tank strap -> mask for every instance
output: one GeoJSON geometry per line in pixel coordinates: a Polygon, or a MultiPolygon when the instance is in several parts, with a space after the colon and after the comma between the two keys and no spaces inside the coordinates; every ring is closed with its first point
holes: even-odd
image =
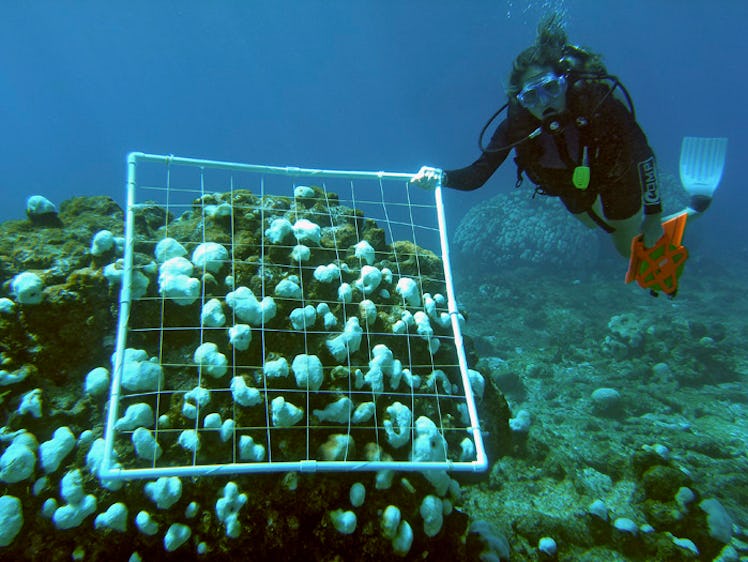
{"type": "Polygon", "coordinates": [[[592,208],[588,208],[586,212],[589,217],[601,228],[608,234],[614,233],[616,229],[609,224],[604,221],[592,208]]]}

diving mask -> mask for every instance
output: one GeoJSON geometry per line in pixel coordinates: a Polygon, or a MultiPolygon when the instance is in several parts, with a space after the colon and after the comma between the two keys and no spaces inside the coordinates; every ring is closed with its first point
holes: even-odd
{"type": "Polygon", "coordinates": [[[565,76],[549,72],[525,84],[521,91],[516,95],[517,99],[521,106],[530,111],[543,107],[555,105],[565,97],[567,86],[565,76]]]}

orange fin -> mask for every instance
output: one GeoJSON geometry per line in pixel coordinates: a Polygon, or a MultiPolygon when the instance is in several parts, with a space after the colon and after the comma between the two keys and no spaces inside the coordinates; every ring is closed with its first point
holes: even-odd
{"type": "Polygon", "coordinates": [[[653,247],[645,249],[641,235],[635,237],[632,241],[629,266],[625,279],[626,284],[635,281],[643,288],[663,292],[670,296],[674,296],[677,291],[679,279],[688,256],[688,250],[681,244],[688,216],[686,211],[663,223],[664,234],[653,247]]]}

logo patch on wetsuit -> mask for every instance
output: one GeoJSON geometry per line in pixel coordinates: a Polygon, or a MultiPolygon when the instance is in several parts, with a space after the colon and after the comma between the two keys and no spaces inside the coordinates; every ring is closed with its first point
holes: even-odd
{"type": "Polygon", "coordinates": [[[638,167],[640,180],[643,196],[643,201],[645,205],[655,205],[660,204],[660,197],[658,191],[657,171],[654,157],[651,157],[639,163],[638,167]]]}

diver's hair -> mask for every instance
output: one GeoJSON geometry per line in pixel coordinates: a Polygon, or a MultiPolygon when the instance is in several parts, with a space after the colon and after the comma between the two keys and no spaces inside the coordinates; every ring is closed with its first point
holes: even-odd
{"type": "Polygon", "coordinates": [[[538,25],[536,38],[534,44],[521,52],[514,61],[510,75],[507,93],[511,99],[522,89],[521,79],[530,66],[545,66],[560,74],[573,70],[585,72],[607,73],[600,54],[569,44],[561,13],[554,12],[542,18],[538,25]]]}

